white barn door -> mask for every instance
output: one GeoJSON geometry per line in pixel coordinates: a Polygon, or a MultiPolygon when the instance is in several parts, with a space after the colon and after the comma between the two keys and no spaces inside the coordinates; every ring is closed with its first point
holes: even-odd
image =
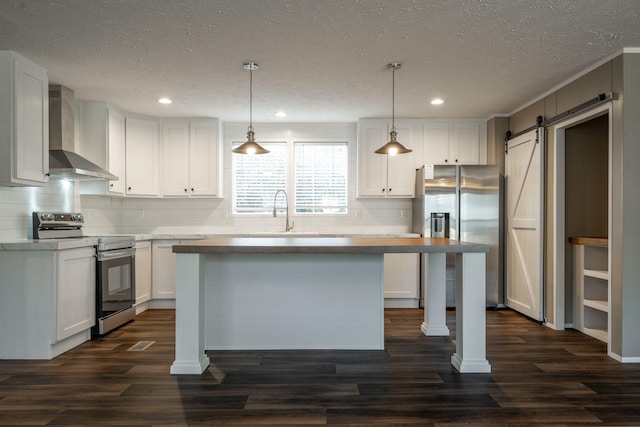
{"type": "Polygon", "coordinates": [[[543,244],[544,176],[543,172],[544,128],[539,128],[509,140],[505,168],[507,220],[506,257],[506,305],[513,309],[539,321],[543,321],[543,244]]]}

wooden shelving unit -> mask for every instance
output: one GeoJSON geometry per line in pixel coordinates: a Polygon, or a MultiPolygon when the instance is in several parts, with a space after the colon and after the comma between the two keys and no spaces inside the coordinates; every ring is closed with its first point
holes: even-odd
{"type": "Polygon", "coordinates": [[[574,293],[575,297],[574,318],[574,328],[604,342],[609,342],[610,307],[609,302],[609,284],[610,278],[608,268],[609,263],[608,250],[608,240],[604,238],[595,238],[573,237],[569,241],[574,245],[574,293]]]}

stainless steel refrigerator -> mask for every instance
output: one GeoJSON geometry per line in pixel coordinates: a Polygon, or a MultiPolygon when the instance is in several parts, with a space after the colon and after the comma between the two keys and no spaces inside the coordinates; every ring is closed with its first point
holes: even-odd
{"type": "MultiPolygon", "coordinates": [[[[419,233],[425,237],[447,237],[451,239],[487,244],[492,247],[487,255],[486,299],[487,307],[504,307],[503,220],[503,178],[498,172],[497,167],[490,165],[425,165],[416,171],[416,189],[413,210],[413,233],[419,233]]],[[[447,254],[446,293],[447,307],[455,307],[455,255],[447,254]]],[[[420,289],[422,294],[425,268],[426,268],[424,253],[421,257],[421,284],[420,289]]],[[[423,297],[421,293],[419,306],[423,307],[423,297]]]]}

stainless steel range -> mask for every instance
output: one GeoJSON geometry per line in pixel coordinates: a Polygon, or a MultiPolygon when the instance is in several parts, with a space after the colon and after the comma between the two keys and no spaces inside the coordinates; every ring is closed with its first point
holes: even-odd
{"type": "MultiPolygon", "coordinates": [[[[96,255],[97,259],[96,280],[96,323],[91,332],[94,337],[103,335],[123,324],[134,319],[135,315],[134,305],[135,301],[135,238],[131,236],[97,236],[96,255]]],[[[80,213],[33,212],[33,239],[55,239],[84,237],[82,230],[84,223],[84,216],[80,213]]]]}

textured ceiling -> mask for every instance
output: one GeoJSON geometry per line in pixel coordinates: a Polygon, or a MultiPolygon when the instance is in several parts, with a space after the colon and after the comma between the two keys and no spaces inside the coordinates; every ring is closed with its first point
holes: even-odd
{"type": "Polygon", "coordinates": [[[455,1],[393,0],[0,0],[0,49],[12,49],[47,68],[51,82],[67,85],[74,90],[78,99],[108,101],[130,112],[162,116],[213,116],[228,121],[248,121],[249,111],[249,74],[241,64],[250,59],[261,66],[253,75],[254,122],[350,122],[362,117],[387,117],[391,115],[391,72],[386,69],[387,62],[402,62],[402,68],[396,72],[396,117],[484,117],[508,113],[569,78],[626,47],[640,46],[640,0],[461,0],[455,1]],[[436,95],[445,99],[445,104],[436,108],[427,102],[436,95]],[[168,106],[158,105],[157,98],[168,95],[175,102],[168,106]],[[273,115],[277,110],[285,110],[289,116],[280,120],[273,115]]]}

